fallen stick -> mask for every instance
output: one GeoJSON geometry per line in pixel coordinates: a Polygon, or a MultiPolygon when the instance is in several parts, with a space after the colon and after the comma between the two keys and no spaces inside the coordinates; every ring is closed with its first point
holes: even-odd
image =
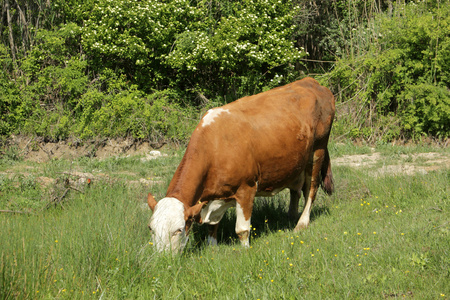
{"type": "Polygon", "coordinates": [[[48,209],[53,203],[56,207],[57,204],[60,204],[63,209],[62,203],[69,190],[73,190],[83,194],[83,191],[80,190],[71,186],[70,186],[66,188],[64,192],[59,198],[57,197],[56,197],[50,202],[46,205],[44,209],[48,209]]]}
{"type": "Polygon", "coordinates": [[[0,210],[1,213],[11,213],[26,214],[31,214],[31,212],[18,211],[6,210],[0,210]]]}
{"type": "Polygon", "coordinates": [[[61,202],[64,198],[70,189],[71,188],[66,188],[64,192],[61,197],[60,196],[58,200],[58,197],[56,197],[50,202],[46,205],[44,209],[48,209],[53,203],[56,206],[58,203],[61,204],[61,207],[64,207],[62,206],[61,202]]]}
{"type": "Polygon", "coordinates": [[[67,188],[69,188],[78,192],[82,194],[84,194],[84,192],[74,187],[70,186],[67,188]]]}
{"type": "Polygon", "coordinates": [[[52,159],[51,154],[50,155],[49,151],[45,150],[40,144],[41,143],[37,143],[37,144],[42,151],[46,153],[50,161],[52,159]]]}

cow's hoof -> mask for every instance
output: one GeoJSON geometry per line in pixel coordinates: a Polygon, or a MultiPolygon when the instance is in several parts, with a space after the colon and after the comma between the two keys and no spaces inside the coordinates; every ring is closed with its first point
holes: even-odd
{"type": "Polygon", "coordinates": [[[239,232],[238,235],[239,238],[242,246],[245,248],[249,248],[249,232],[247,231],[242,231],[244,232],[239,232]]]}

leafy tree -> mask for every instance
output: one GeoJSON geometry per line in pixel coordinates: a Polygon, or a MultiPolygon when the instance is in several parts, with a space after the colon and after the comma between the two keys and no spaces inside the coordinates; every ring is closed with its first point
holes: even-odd
{"type": "Polygon", "coordinates": [[[166,63],[177,69],[179,81],[186,82],[188,86],[208,90],[210,96],[217,96],[231,94],[232,99],[260,91],[272,79],[279,73],[285,75],[294,70],[293,65],[307,54],[295,46],[293,35],[297,27],[293,23],[294,18],[298,12],[299,7],[293,6],[288,2],[280,1],[246,0],[233,7],[230,14],[221,18],[214,24],[214,31],[209,30],[211,26],[183,32],[178,35],[174,48],[167,57],[166,63]]]}

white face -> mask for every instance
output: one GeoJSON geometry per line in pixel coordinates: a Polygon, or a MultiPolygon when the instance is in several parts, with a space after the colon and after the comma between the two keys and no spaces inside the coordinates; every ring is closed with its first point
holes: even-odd
{"type": "Polygon", "coordinates": [[[152,233],[153,242],[159,252],[168,251],[170,250],[176,253],[181,252],[184,248],[188,240],[186,232],[184,216],[184,204],[175,198],[164,198],[159,201],[155,207],[152,217],[151,217],[149,226],[152,233]]]}

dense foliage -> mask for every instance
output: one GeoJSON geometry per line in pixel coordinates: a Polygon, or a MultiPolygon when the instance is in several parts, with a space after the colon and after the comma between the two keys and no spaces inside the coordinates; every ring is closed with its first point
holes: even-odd
{"type": "Polygon", "coordinates": [[[332,89],[340,103],[335,128],[336,134],[373,139],[381,137],[387,140],[403,136],[414,137],[424,135],[449,136],[450,111],[449,94],[450,37],[448,1],[409,1],[395,4],[391,1],[359,0],[320,1],[254,0],[234,1],[178,0],[156,1],[119,0],[47,1],[24,0],[20,1],[2,0],[0,59],[0,134],[4,137],[17,133],[37,135],[53,140],[64,139],[71,136],[86,138],[98,136],[146,138],[153,140],[186,141],[201,112],[206,108],[275,87],[313,73],[325,74],[316,77],[332,89]]]}
{"type": "Polygon", "coordinates": [[[356,107],[362,106],[363,110],[348,113],[350,118],[358,122],[351,122],[350,134],[357,137],[369,137],[382,130],[384,138],[391,139],[405,132],[414,136],[425,134],[444,137],[449,135],[450,123],[450,5],[411,3],[409,5],[396,7],[392,15],[382,13],[372,21],[356,28],[365,39],[357,44],[361,45],[357,53],[344,56],[336,65],[335,69],[329,74],[331,78],[330,83],[343,102],[353,100],[358,103],[356,107]],[[369,123],[376,123],[376,126],[369,126],[369,123]]]}

